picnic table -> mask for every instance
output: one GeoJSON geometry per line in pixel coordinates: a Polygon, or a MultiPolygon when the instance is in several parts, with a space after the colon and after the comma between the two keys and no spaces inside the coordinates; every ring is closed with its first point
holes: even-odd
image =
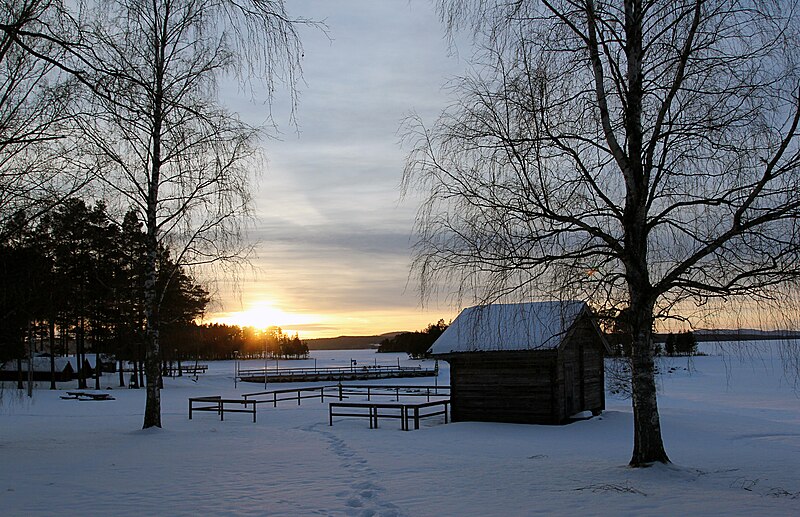
{"type": "Polygon", "coordinates": [[[84,392],[67,392],[67,396],[63,396],[59,397],[66,400],[92,400],[96,401],[107,400],[116,400],[108,393],[84,392]]]}
{"type": "Polygon", "coordinates": [[[205,364],[201,364],[197,365],[183,365],[179,368],[176,366],[168,366],[164,368],[164,372],[168,375],[172,376],[172,375],[180,373],[181,374],[187,374],[196,375],[201,373],[205,374],[209,366],[205,364]]]}

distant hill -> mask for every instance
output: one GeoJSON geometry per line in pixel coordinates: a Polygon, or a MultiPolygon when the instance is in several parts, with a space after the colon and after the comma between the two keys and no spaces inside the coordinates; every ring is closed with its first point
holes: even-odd
{"type": "Polygon", "coordinates": [[[778,330],[768,331],[753,329],[701,329],[694,332],[697,341],[743,340],[761,340],[784,339],[795,339],[800,338],[800,331],[778,330]]]}
{"type": "MultiPolygon", "coordinates": [[[[745,341],[764,340],[787,339],[800,339],[800,331],[796,331],[778,330],[768,331],[753,329],[700,329],[693,332],[697,342],[720,341],[745,341]]],[[[659,333],[654,336],[654,341],[659,342],[665,341],[667,334],[659,333]]]]}
{"type": "MultiPolygon", "coordinates": [[[[800,331],[765,331],[753,329],[701,329],[693,332],[697,342],[715,341],[758,340],[787,339],[800,339],[800,331]]],[[[377,349],[381,341],[393,338],[405,332],[398,331],[369,336],[342,336],[331,338],[321,338],[304,340],[310,350],[344,350],[367,349],[377,349]]],[[[655,333],[654,342],[665,342],[667,334],[663,333],[655,333]]]]}
{"type": "Polygon", "coordinates": [[[335,350],[364,349],[377,348],[381,341],[388,338],[392,338],[403,332],[392,332],[379,335],[367,336],[342,336],[331,338],[321,338],[304,340],[310,350],[335,350]]]}

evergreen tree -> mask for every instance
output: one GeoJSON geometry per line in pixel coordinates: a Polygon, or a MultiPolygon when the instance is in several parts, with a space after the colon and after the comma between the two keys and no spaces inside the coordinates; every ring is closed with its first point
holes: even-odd
{"type": "Polygon", "coordinates": [[[694,335],[691,331],[686,331],[678,334],[675,345],[676,353],[679,355],[688,355],[690,356],[695,354],[697,345],[694,335]]]}
{"type": "Polygon", "coordinates": [[[676,354],[676,337],[671,331],[666,337],[665,345],[666,355],[672,356],[676,354]]]}
{"type": "Polygon", "coordinates": [[[399,334],[392,338],[388,338],[382,341],[377,352],[403,352],[408,353],[410,357],[417,359],[427,357],[428,355],[428,350],[440,335],[445,331],[448,326],[441,318],[437,323],[428,325],[425,329],[417,332],[407,332],[399,334]]]}

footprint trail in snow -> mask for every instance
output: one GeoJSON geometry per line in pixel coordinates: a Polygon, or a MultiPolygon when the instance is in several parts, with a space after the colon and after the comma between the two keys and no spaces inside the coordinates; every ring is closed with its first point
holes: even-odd
{"type": "Polygon", "coordinates": [[[336,496],[343,499],[345,507],[344,513],[349,516],[360,517],[401,517],[405,515],[394,503],[381,501],[381,495],[385,489],[374,481],[376,477],[375,471],[369,467],[367,460],[361,457],[342,440],[333,433],[324,428],[322,423],[303,428],[303,430],[321,435],[328,444],[328,449],[340,460],[343,473],[347,473],[349,480],[349,489],[338,492],[336,496]]]}

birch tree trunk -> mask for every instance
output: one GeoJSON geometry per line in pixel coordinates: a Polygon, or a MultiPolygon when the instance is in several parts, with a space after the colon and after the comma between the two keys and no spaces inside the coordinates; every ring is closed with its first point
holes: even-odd
{"type": "MultiPolygon", "coordinates": [[[[145,367],[146,375],[146,403],[143,428],[161,427],[160,388],[162,384],[160,362],[161,358],[160,335],[159,329],[160,321],[159,315],[160,297],[157,288],[158,277],[159,229],[158,213],[159,203],[159,190],[161,183],[162,150],[161,145],[163,126],[164,80],[166,72],[165,53],[168,40],[162,36],[167,24],[159,31],[159,16],[154,12],[153,43],[153,93],[151,117],[152,130],[150,136],[151,147],[150,170],[145,210],[146,243],[146,260],[144,294],[145,331],[146,345],[145,367]]],[[[169,15],[168,11],[162,15],[164,22],[169,15]]]]}

